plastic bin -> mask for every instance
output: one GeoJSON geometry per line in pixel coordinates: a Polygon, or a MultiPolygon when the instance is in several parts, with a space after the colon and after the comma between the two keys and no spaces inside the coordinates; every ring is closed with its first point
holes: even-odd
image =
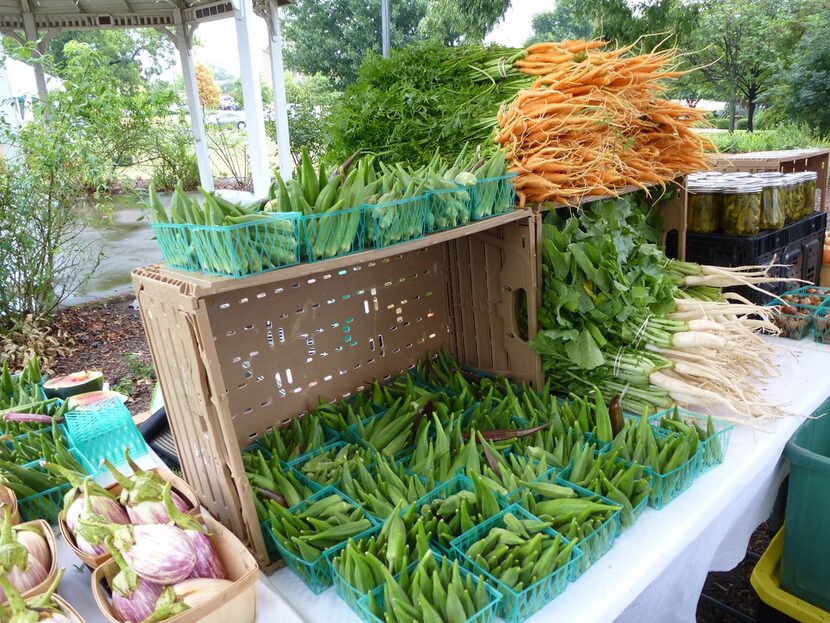
{"type": "Polygon", "coordinates": [[[364,247],[364,231],[362,215],[363,207],[358,206],[352,208],[318,214],[301,215],[300,220],[300,234],[302,241],[302,259],[307,262],[313,262],[361,251],[364,247]]]}
{"type": "Polygon", "coordinates": [[[781,563],[781,585],[786,591],[826,610],[830,610],[830,541],[827,537],[826,517],[830,511],[830,418],[827,414],[830,407],[829,400],[815,414],[824,416],[805,421],[784,448],[784,457],[791,461],[786,518],[787,530],[784,535],[783,552],[781,563]]]}
{"type": "Polygon", "coordinates": [[[787,592],[781,587],[779,570],[786,528],[782,528],[775,536],[755,567],[750,578],[751,584],[756,593],[758,606],[756,619],[757,623],[830,623],[830,613],[787,592]]]}
{"type": "MultiPolygon", "coordinates": [[[[467,557],[465,553],[472,544],[486,537],[492,528],[504,527],[503,516],[508,512],[521,519],[538,519],[520,506],[514,504],[452,541],[452,548],[469,569],[475,573],[481,575],[501,593],[502,599],[499,604],[498,613],[507,623],[520,623],[536,612],[564,591],[566,587],[578,574],[583,554],[578,545],[573,548],[569,561],[549,574],[519,592],[513,590],[488,573],[467,557]]],[[[554,530],[546,529],[548,535],[555,538],[557,534],[554,530]]],[[[561,543],[568,544],[564,536],[561,543]]]]}
{"type": "Polygon", "coordinates": [[[384,248],[402,242],[420,238],[424,235],[429,207],[429,200],[426,194],[394,201],[363,206],[366,232],[366,248],[384,248]]]}

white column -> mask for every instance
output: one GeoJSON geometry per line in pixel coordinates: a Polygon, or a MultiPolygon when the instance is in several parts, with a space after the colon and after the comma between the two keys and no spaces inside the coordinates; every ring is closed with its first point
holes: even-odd
{"type": "Polygon", "coordinates": [[[266,142],[258,59],[251,46],[253,39],[253,14],[252,0],[233,0],[234,11],[243,95],[254,191],[254,197],[264,198],[267,193],[271,177],[268,167],[266,142]]]}
{"type": "Polygon", "coordinates": [[[390,13],[389,0],[381,0],[381,11],[382,33],[382,53],[383,57],[388,58],[390,54],[390,13]]]}
{"type": "MultiPolygon", "coordinates": [[[[33,56],[35,61],[32,65],[35,77],[39,100],[45,102],[47,98],[48,93],[45,75],[41,62],[42,56],[40,46],[36,46],[33,56]]],[[[37,45],[38,39],[38,34],[33,14],[27,11],[23,13],[24,29],[27,41],[37,45]]]]}
{"type": "Polygon", "coordinates": [[[283,180],[290,179],[293,175],[293,161],[291,154],[284,67],[282,49],[282,41],[279,11],[277,0],[269,0],[269,12],[266,20],[269,30],[269,48],[272,76],[279,163],[279,173],[283,180]]]}
{"type": "Polygon", "coordinates": [[[192,53],[192,31],[189,26],[183,23],[178,23],[175,27],[175,43],[179,52],[187,101],[190,117],[201,184],[207,191],[213,191],[214,185],[207,143],[202,109],[198,94],[198,89],[192,53]]]}
{"type": "MultiPolygon", "coordinates": [[[[16,108],[12,102],[12,93],[5,65],[5,53],[0,42],[0,113],[14,133],[19,126],[19,118],[16,108]]],[[[3,153],[5,160],[9,161],[15,158],[16,152],[16,146],[12,143],[2,145],[3,153]]]]}

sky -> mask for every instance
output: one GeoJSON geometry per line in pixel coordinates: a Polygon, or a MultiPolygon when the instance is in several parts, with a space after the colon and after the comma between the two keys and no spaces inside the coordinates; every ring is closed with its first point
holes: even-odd
{"type": "MultiPolygon", "coordinates": [[[[237,76],[239,72],[239,63],[235,45],[236,39],[234,19],[223,19],[200,24],[195,32],[199,45],[194,50],[194,55],[197,62],[222,68],[237,76]]],[[[531,20],[536,13],[554,8],[555,0],[513,0],[503,19],[486,38],[487,43],[496,43],[517,48],[531,35],[531,20]]],[[[8,60],[6,64],[12,90],[15,94],[36,92],[31,68],[20,62],[8,60]]],[[[267,30],[264,20],[257,18],[254,22],[254,42],[261,42],[260,49],[267,50],[267,30]]],[[[171,81],[180,73],[176,64],[161,77],[171,81]]],[[[254,61],[261,64],[264,58],[260,57],[254,61]]],[[[409,0],[390,0],[394,2],[405,2],[409,0]]],[[[266,67],[258,67],[262,72],[266,67]]]]}

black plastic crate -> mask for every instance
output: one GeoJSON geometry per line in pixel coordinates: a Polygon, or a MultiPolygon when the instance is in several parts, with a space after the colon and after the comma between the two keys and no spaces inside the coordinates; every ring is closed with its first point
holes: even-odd
{"type": "MultiPolygon", "coordinates": [[[[790,224],[781,229],[744,237],[710,234],[686,233],[686,260],[698,263],[717,266],[737,266],[770,264],[775,257],[775,263],[785,265],[771,269],[771,275],[775,277],[787,277],[816,283],[820,275],[824,236],[828,213],[820,212],[790,224]]],[[[768,303],[771,297],[747,287],[729,289],[758,304],[768,303]]],[[[787,281],[761,286],[773,295],[780,294],[799,285],[795,282],[787,281]]],[[[667,237],[666,245],[667,255],[676,258],[677,232],[670,232],[667,237]]]]}

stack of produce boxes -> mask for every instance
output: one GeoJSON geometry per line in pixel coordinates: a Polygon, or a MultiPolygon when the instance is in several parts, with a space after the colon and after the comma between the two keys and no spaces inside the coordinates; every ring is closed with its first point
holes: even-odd
{"type": "Polygon", "coordinates": [[[661,508],[690,486],[696,476],[723,460],[731,426],[684,411],[670,411],[646,419],[622,414],[617,399],[607,406],[603,396],[556,398],[546,386],[541,392],[467,369],[443,352],[385,384],[375,383],[367,393],[336,404],[325,404],[257,440],[243,455],[260,520],[272,550],[317,593],[331,587],[365,622],[383,621],[391,610],[401,620],[436,615],[446,620],[492,619],[496,614],[511,622],[520,622],[548,603],[611,548],[621,532],[631,526],[646,507],[661,508]]]}

